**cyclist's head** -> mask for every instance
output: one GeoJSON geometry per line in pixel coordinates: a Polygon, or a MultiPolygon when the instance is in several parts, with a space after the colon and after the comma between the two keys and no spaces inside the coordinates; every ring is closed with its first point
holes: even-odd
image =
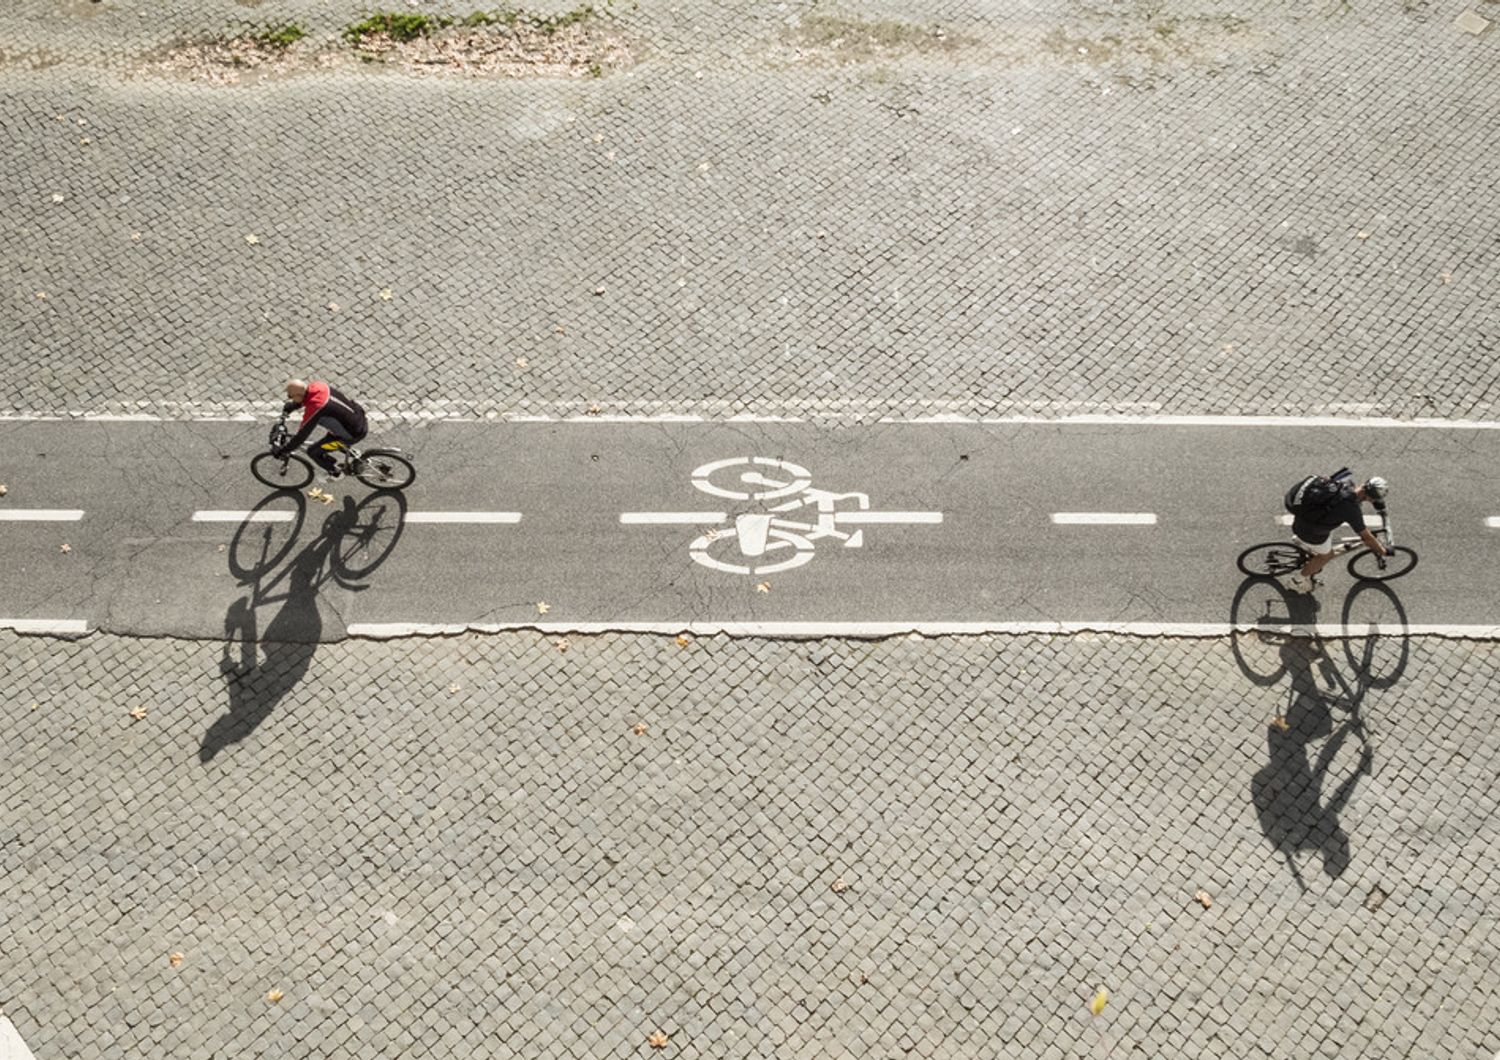
{"type": "Polygon", "coordinates": [[[289,400],[300,402],[305,398],[307,391],[307,385],[305,380],[294,378],[287,380],[285,388],[289,400]]]}
{"type": "Polygon", "coordinates": [[[1388,494],[1389,486],[1386,480],[1378,476],[1373,476],[1364,483],[1362,488],[1366,496],[1375,501],[1383,501],[1388,494]]]}

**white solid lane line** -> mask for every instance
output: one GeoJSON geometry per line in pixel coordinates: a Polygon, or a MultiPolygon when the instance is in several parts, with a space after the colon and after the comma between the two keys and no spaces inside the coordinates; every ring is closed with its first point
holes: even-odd
{"type": "Polygon", "coordinates": [[[30,1051],[9,1019],[0,1014],[0,1057],[4,1060],[35,1060],[34,1054],[30,1051]]]}
{"type": "MultiPolygon", "coordinates": [[[[1266,632],[1261,624],[1082,621],[1060,622],[967,622],[705,621],[533,622],[523,620],[503,623],[426,623],[422,622],[352,623],[346,628],[349,636],[382,639],[410,636],[436,636],[531,631],[547,636],[634,633],[673,636],[680,633],[702,636],[875,639],[915,634],[927,637],[1030,634],[1065,635],[1092,633],[1145,637],[1219,638],[1239,633],[1266,632]]],[[[1371,635],[1422,636],[1490,640],[1500,637],[1500,626],[1495,625],[1366,623],[1322,623],[1318,624],[1289,624],[1271,631],[1279,635],[1331,639],[1357,639],[1371,635]]]]}
{"type": "Polygon", "coordinates": [[[625,512],[620,515],[619,520],[622,525],[699,525],[726,522],[727,514],[723,512],[625,512]]]}
{"type": "MultiPolygon", "coordinates": [[[[0,617],[0,629],[23,633],[50,634],[84,634],[89,632],[88,623],[82,620],[10,618],[0,617]]],[[[6,1057],[4,1053],[0,1051],[0,1058],[6,1057]]]]}
{"type": "Polygon", "coordinates": [[[1496,529],[1500,529],[1500,517],[1487,517],[1484,524],[1489,528],[1496,529]]]}
{"type": "Polygon", "coordinates": [[[267,523],[292,522],[296,513],[289,511],[265,509],[254,511],[216,510],[205,510],[195,511],[190,519],[194,522],[262,522],[267,523]]]}
{"type": "Polygon", "coordinates": [[[1054,524],[1065,525],[1155,525],[1157,521],[1156,513],[1063,512],[1051,514],[1051,520],[1054,524]]]}
{"type": "Polygon", "coordinates": [[[0,509],[0,521],[41,521],[56,522],[79,521],[85,514],[83,510],[69,509],[0,509]]]}
{"type": "Polygon", "coordinates": [[[497,511],[488,512],[442,511],[423,511],[421,512],[408,512],[404,518],[404,522],[411,523],[482,524],[515,524],[521,522],[522,513],[497,511]]]}

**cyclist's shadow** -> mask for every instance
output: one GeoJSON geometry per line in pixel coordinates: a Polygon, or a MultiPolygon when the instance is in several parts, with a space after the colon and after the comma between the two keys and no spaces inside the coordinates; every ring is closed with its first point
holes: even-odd
{"type": "Polygon", "coordinates": [[[237,530],[229,552],[230,569],[249,592],[232,603],[225,616],[225,646],[219,667],[226,680],[229,702],[227,711],[212,723],[202,739],[198,758],[206,764],[227,746],[247,738],[304,677],[325,634],[324,619],[318,604],[318,591],[331,581],[354,592],[368,587],[358,581],[379,567],[390,555],[404,526],[405,500],[400,494],[377,492],[358,504],[345,497],[341,507],[328,514],[314,539],[293,551],[308,514],[307,500],[297,491],[278,491],[262,500],[237,530]],[[262,609],[279,605],[263,629],[259,626],[262,609]]]}
{"type": "Polygon", "coordinates": [[[1234,625],[1253,625],[1253,631],[1235,633],[1235,654],[1242,671],[1259,685],[1287,683],[1287,707],[1267,728],[1268,763],[1251,779],[1251,796],[1264,835],[1283,856],[1298,885],[1307,890],[1296,858],[1304,852],[1319,852],[1325,875],[1339,878],[1351,863],[1351,845],[1340,819],[1361,779],[1374,771],[1374,748],[1363,709],[1369,691],[1392,687],[1404,673],[1408,655],[1405,612],[1395,594],[1385,585],[1363,584],[1352,590],[1344,603],[1342,624],[1333,630],[1319,624],[1312,599],[1289,593],[1271,579],[1251,578],[1235,597],[1234,625]],[[1342,647],[1342,660],[1331,655],[1330,632],[1342,647]],[[1324,788],[1342,768],[1343,776],[1331,793],[1324,788]],[[1357,761],[1348,761],[1351,738],[1358,747],[1357,761]],[[1244,607],[1252,599],[1258,606],[1244,607]]]}

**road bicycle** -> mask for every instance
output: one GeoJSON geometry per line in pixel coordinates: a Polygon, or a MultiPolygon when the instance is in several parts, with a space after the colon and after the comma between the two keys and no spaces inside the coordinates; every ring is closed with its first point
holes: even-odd
{"type": "MultiPolygon", "coordinates": [[[[1383,514],[1382,526],[1371,531],[1391,555],[1379,555],[1364,545],[1362,538],[1356,536],[1342,537],[1334,547],[1333,555],[1352,553],[1347,565],[1350,574],[1359,581],[1387,581],[1406,575],[1418,564],[1417,552],[1407,547],[1395,545],[1389,508],[1383,514]]],[[[1293,541],[1282,540],[1254,545],[1237,556],[1237,566],[1245,574],[1252,577],[1279,577],[1299,571],[1313,556],[1293,541]]]]}
{"type": "MultiPolygon", "coordinates": [[[[391,448],[356,449],[332,438],[319,447],[332,454],[340,470],[372,488],[384,490],[401,490],[410,485],[416,474],[412,461],[400,450],[391,448]]],[[[316,465],[300,451],[277,455],[277,451],[290,437],[284,413],[270,430],[268,451],[256,455],[251,462],[252,474],[261,482],[276,489],[300,489],[312,482],[316,465]]]]}

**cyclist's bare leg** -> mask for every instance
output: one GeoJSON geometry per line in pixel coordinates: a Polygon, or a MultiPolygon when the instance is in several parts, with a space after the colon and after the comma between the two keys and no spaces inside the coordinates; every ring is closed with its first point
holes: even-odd
{"type": "Polygon", "coordinates": [[[1326,566],[1333,558],[1333,551],[1324,554],[1314,555],[1304,564],[1299,573],[1309,579],[1313,577],[1326,566]]]}

